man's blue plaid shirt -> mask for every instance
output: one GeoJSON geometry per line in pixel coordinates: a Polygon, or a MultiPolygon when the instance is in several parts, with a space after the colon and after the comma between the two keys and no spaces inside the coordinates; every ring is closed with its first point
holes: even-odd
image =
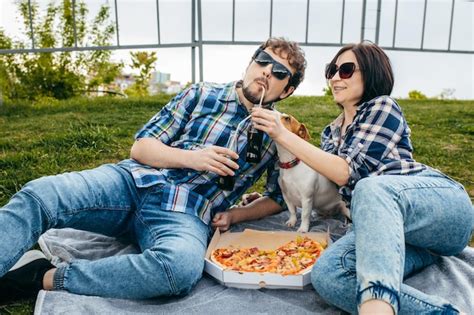
{"type": "MultiPolygon", "coordinates": [[[[265,134],[263,140],[262,159],[259,164],[250,164],[245,161],[245,156],[247,141],[247,132],[251,120],[247,120],[239,129],[237,147],[239,169],[235,171],[236,175],[234,191],[222,191],[217,184],[219,175],[208,172],[201,172],[191,169],[157,169],[137,162],[133,160],[126,160],[119,163],[131,171],[137,187],[149,187],[153,185],[160,185],[159,191],[162,195],[161,209],[192,214],[200,217],[207,225],[215,213],[226,210],[236,202],[245,191],[249,188],[267,171],[267,181],[265,194],[283,206],[284,203],[278,183],[279,170],[277,163],[277,154],[274,142],[265,134]]],[[[213,145],[228,147],[239,123],[249,115],[249,111],[239,101],[235,90],[237,82],[225,84],[200,83],[192,86],[176,96],[164,107],[135,135],[136,139],[150,137],[157,138],[162,142],[172,147],[188,150],[194,150],[213,145]]]]}
{"type": "Polygon", "coordinates": [[[343,113],[322,131],[321,148],[325,151],[339,156],[345,159],[349,165],[350,171],[350,177],[347,185],[340,187],[340,192],[345,200],[350,203],[352,192],[357,182],[362,178],[386,174],[396,175],[413,174],[428,167],[415,161],[412,156],[413,150],[410,139],[410,130],[406,122],[400,107],[393,99],[387,96],[380,96],[358,106],[353,122],[349,125],[343,138],[341,140],[341,129],[343,118],[343,113]]]}

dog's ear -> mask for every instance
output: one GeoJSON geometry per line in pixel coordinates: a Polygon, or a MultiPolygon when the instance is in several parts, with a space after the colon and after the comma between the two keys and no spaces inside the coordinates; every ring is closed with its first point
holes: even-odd
{"type": "Polygon", "coordinates": [[[310,139],[310,135],[308,130],[304,124],[302,123],[298,131],[298,135],[302,138],[307,141],[310,139]]]}

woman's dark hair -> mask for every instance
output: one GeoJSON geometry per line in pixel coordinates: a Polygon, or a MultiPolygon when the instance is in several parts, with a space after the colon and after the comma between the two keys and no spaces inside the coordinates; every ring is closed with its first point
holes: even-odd
{"type": "Polygon", "coordinates": [[[394,77],[390,61],[388,57],[382,49],[377,45],[369,41],[364,41],[357,44],[349,44],[340,49],[330,64],[334,64],[340,55],[346,51],[351,50],[355,55],[361,72],[364,85],[364,93],[358,105],[364,102],[366,102],[378,96],[385,95],[390,95],[392,91],[394,83],[394,77]]]}

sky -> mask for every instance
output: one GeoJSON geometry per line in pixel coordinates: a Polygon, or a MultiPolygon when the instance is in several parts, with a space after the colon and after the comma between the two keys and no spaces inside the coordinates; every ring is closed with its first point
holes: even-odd
{"type": "MultiPolygon", "coordinates": [[[[450,96],[459,99],[474,99],[474,54],[415,52],[385,50],[391,60],[395,75],[395,84],[392,95],[396,97],[407,97],[410,90],[418,90],[430,97],[435,97],[448,90],[454,93],[450,96]]],[[[152,44],[157,42],[156,0],[117,0],[120,41],[121,45],[152,44]]],[[[241,79],[256,46],[229,46],[207,45],[203,47],[204,59],[204,81],[225,82],[241,79]]],[[[235,40],[248,41],[263,41],[270,35],[270,0],[236,0],[235,40]]],[[[338,43],[341,36],[341,16],[342,0],[310,0],[308,42],[338,43]]],[[[160,33],[161,43],[188,43],[191,38],[191,0],[160,0],[160,33]]],[[[306,0],[273,0],[272,36],[282,36],[300,42],[306,41],[306,0]]],[[[395,47],[420,48],[422,36],[424,0],[399,0],[395,40],[395,47]]],[[[203,24],[203,40],[232,40],[232,0],[202,0],[203,24]]],[[[444,49],[448,47],[451,7],[451,0],[429,0],[427,6],[424,42],[423,48],[444,49]]],[[[305,80],[294,94],[301,95],[321,95],[326,83],[323,75],[325,64],[331,60],[340,47],[315,47],[303,46],[308,62],[305,80]]],[[[452,50],[474,50],[474,1],[456,0],[451,45],[452,50]]],[[[191,80],[191,48],[161,48],[157,50],[156,70],[171,74],[171,79],[185,83],[191,80]]],[[[362,0],[346,0],[343,34],[342,38],[344,43],[360,41],[362,0]]],[[[394,22],[395,0],[383,0],[381,10],[379,45],[392,47],[394,22]]],[[[0,0],[0,26],[12,37],[21,38],[20,23],[17,19],[15,0],[0,0]]],[[[376,0],[367,0],[365,39],[375,41],[376,0]]],[[[113,6],[114,0],[87,0],[89,19],[93,18],[100,5],[108,3],[113,6]]],[[[116,50],[112,58],[122,60],[126,63],[130,62],[129,50],[116,50]]],[[[49,1],[41,0],[40,7],[44,8],[49,1]]]]}

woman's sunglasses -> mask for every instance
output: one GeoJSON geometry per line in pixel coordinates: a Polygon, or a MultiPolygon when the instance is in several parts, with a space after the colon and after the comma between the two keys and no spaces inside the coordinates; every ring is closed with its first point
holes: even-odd
{"type": "Polygon", "coordinates": [[[292,77],[292,74],[290,70],[280,63],[272,58],[269,54],[264,51],[263,49],[259,48],[254,54],[252,58],[255,62],[261,66],[265,67],[269,64],[273,64],[272,71],[272,75],[276,77],[279,80],[283,80],[287,77],[292,77]]]}
{"type": "Polygon", "coordinates": [[[356,64],[352,62],[342,63],[339,67],[337,65],[333,63],[326,66],[325,75],[326,79],[332,79],[337,72],[339,72],[339,77],[342,79],[350,79],[356,70],[356,64]]]}

